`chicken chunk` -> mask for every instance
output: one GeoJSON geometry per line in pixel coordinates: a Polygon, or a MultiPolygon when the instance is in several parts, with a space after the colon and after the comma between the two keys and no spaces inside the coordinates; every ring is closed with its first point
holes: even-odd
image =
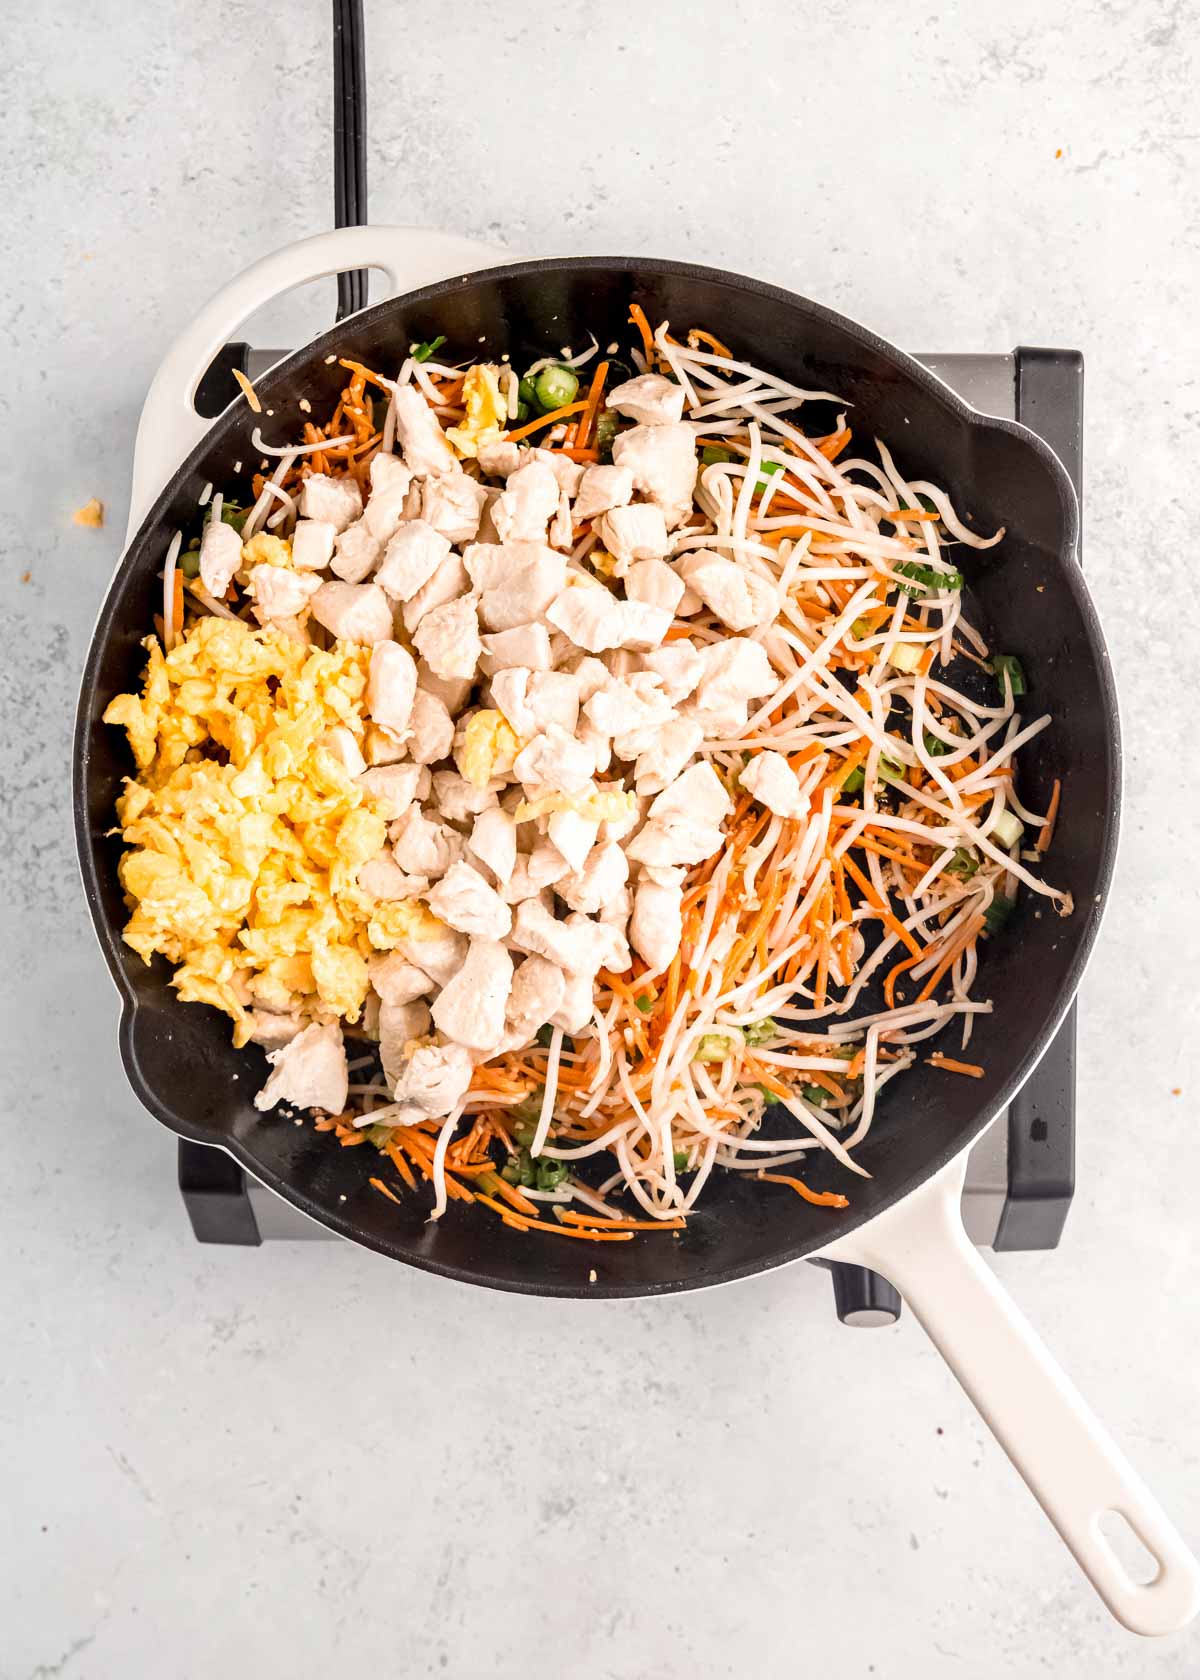
{"type": "Polygon", "coordinates": [[[634,784],[638,795],[652,795],[661,792],[673,783],[699,749],[703,739],[703,727],[693,719],[675,717],[661,725],[653,742],[647,743],[637,755],[634,767],[634,784]]]}
{"type": "Polygon", "coordinates": [[[701,723],[707,738],[719,738],[738,733],[746,721],[749,701],[773,693],[780,684],[762,645],[743,637],[730,637],[698,650],[704,669],[694,693],[681,709],[701,723]]]}
{"type": "Polygon", "coordinates": [[[685,588],[684,582],[670,565],[660,559],[651,558],[638,561],[629,567],[624,579],[627,600],[640,602],[665,611],[673,617],[685,588]]]}
{"type": "Polygon", "coordinates": [[[335,554],[329,567],[337,577],[348,583],[361,583],[374,572],[380,561],[383,549],[363,519],[347,528],[335,538],[335,554]]]}
{"type": "Polygon", "coordinates": [[[361,750],[353,732],[347,727],[339,725],[328,730],[319,742],[332,756],[348,777],[356,778],[364,773],[367,767],[361,750]]]}
{"type": "Polygon", "coordinates": [[[524,626],[540,619],[563,587],[566,576],[566,558],[543,542],[516,542],[499,545],[474,544],[465,551],[464,560],[475,587],[481,591],[479,615],[486,630],[497,632],[524,626]]]}
{"type": "Polygon", "coordinates": [[[436,417],[419,391],[414,386],[403,386],[395,392],[393,400],[397,436],[402,448],[406,464],[415,476],[446,474],[459,470],[457,458],[436,417]]]}
{"type": "Polygon", "coordinates": [[[551,813],[548,819],[548,837],[571,871],[578,872],[582,870],[599,833],[599,822],[588,819],[571,810],[551,813]]]}
{"type": "MultiPolygon", "coordinates": [[[[456,1042],[442,1045],[418,1045],[397,1074],[393,1090],[395,1100],[409,1105],[420,1114],[429,1117],[442,1117],[450,1115],[470,1087],[473,1065],[468,1051],[456,1042]]],[[[369,1125],[372,1117],[367,1112],[360,1123],[369,1125]]]]}
{"type": "Polygon", "coordinates": [[[429,1008],[422,1002],[414,1000],[399,1004],[382,1001],[379,1012],[380,1062],[389,1087],[393,1087],[404,1072],[415,1045],[413,1041],[424,1037],[429,1031],[431,1018],[429,1008]]]}
{"type": "Polygon", "coordinates": [[[412,475],[407,467],[394,456],[377,454],[371,462],[371,494],[367,502],[362,522],[373,538],[382,546],[388,542],[404,517],[412,482],[412,475]]]}
{"type": "Polygon", "coordinates": [[[628,879],[628,863],[620,843],[610,841],[603,844],[593,845],[580,869],[562,877],[555,885],[555,891],[571,910],[587,914],[602,912],[607,904],[619,894],[628,879]]]}
{"type": "Polygon", "coordinates": [[[267,1055],[273,1071],[253,1100],[257,1109],[264,1112],[282,1101],[299,1109],[319,1109],[330,1114],[341,1114],[345,1108],[348,1094],[348,1070],[341,1030],[338,1025],[313,1023],[291,1038],[289,1042],[267,1055]]]}
{"type": "Polygon", "coordinates": [[[645,654],[642,661],[644,667],[660,677],[664,692],[673,705],[677,705],[691,694],[707,671],[705,661],[695,643],[688,638],[684,638],[645,654]]]}
{"type": "Polygon", "coordinates": [[[625,467],[631,474],[635,489],[662,508],[668,529],[675,529],[691,510],[698,469],[693,428],[687,423],[659,425],[640,425],[617,435],[613,444],[613,464],[625,467]]]}
{"type": "Polygon", "coordinates": [[[292,563],[297,570],[320,571],[328,567],[332,558],[335,538],[337,533],[333,524],[327,520],[301,519],[296,524],[292,538],[292,563]]]}
{"type": "Polygon", "coordinates": [[[644,877],[637,885],[629,927],[629,941],[634,951],[656,972],[669,966],[678,950],[682,937],[682,882],[666,885],[644,877]]]}
{"type": "Polygon", "coordinates": [[[699,549],[688,555],[681,564],[681,574],[686,583],[728,628],[735,631],[748,630],[770,622],[779,610],[778,589],[765,578],[745,566],[724,558],[709,550],[699,549]]]}
{"type": "Polygon", "coordinates": [[[517,736],[528,739],[538,731],[536,721],[527,703],[527,694],[530,672],[523,668],[498,670],[491,679],[490,692],[493,706],[500,711],[517,736]]]}
{"type": "Polygon", "coordinates": [[[492,677],[500,670],[521,667],[531,671],[546,671],[551,669],[550,637],[544,625],[532,623],[481,636],[483,651],[481,665],[484,675],[492,677]]]}
{"type": "Polygon", "coordinates": [[[358,886],[369,898],[386,902],[401,901],[425,895],[430,884],[425,876],[409,874],[402,870],[391,853],[386,851],[363,864],[358,871],[358,886]]]}
{"type": "Polygon", "coordinates": [[[421,505],[421,518],[451,542],[457,544],[473,542],[477,534],[483,509],[487,500],[487,490],[461,470],[446,475],[428,478],[424,484],[421,505]]]}
{"type": "Polygon", "coordinates": [[[545,611],[545,617],[557,628],[562,630],[576,645],[594,654],[619,647],[626,632],[626,619],[621,604],[604,585],[571,584],[564,589],[545,611]]]}
{"type": "Polygon", "coordinates": [[[430,994],[435,984],[424,971],[410,962],[398,950],[384,953],[375,953],[367,959],[368,973],[372,986],[384,1003],[400,1006],[430,994]]]}
{"type": "Polygon", "coordinates": [[[542,543],[546,540],[547,526],[558,510],[560,493],[558,482],[551,468],[544,462],[532,459],[509,475],[506,488],[492,507],[492,519],[501,543],[524,541],[542,543]]]}
{"type": "Polygon", "coordinates": [[[573,511],[576,522],[592,519],[613,509],[624,507],[631,501],[633,490],[632,474],[626,468],[610,465],[591,465],[584,471],[573,511]]]}
{"type": "Polygon", "coordinates": [[[652,801],[645,824],[625,848],[630,860],[656,866],[686,865],[704,861],[720,848],[724,838],[719,825],[732,808],[728,795],[712,767],[707,764],[695,764],[652,801]]]}
{"type": "Polygon", "coordinates": [[[461,855],[462,838],[442,822],[428,818],[416,804],[410,806],[401,819],[394,841],[393,852],[397,864],[407,874],[424,876],[430,880],[440,879],[461,855]]]}
{"type": "Polygon", "coordinates": [[[611,950],[612,929],[576,914],[560,922],[538,899],[530,899],[518,904],[510,944],[518,950],[544,957],[568,973],[594,976],[611,950]]]}
{"type": "Polygon", "coordinates": [[[374,767],[361,774],[360,781],[369,797],[378,804],[382,814],[390,821],[402,818],[419,795],[421,767],[414,763],[393,763],[374,767]]]}
{"type": "Polygon", "coordinates": [[[517,853],[517,825],[512,815],[497,806],[479,813],[475,818],[467,844],[467,850],[488,868],[502,886],[511,880],[517,853]]]}
{"type": "Polygon", "coordinates": [[[410,635],[414,633],[427,613],[469,593],[471,588],[470,580],[459,553],[451,551],[425,583],[401,608],[404,626],[410,635]]]}
{"type": "Polygon", "coordinates": [[[564,974],[563,1000],[550,1018],[550,1024],[568,1034],[579,1034],[587,1027],[595,1012],[595,981],[593,973],[564,974]]]}
{"type": "Polygon", "coordinates": [[[506,1009],[506,1027],[522,1047],[530,1041],[541,1026],[547,1023],[563,1003],[565,984],[563,970],[541,956],[529,955],[516,968],[506,1009]]]}
{"type": "Polygon", "coordinates": [[[289,568],[267,564],[258,564],[249,571],[248,592],[254,603],[255,616],[264,626],[285,618],[294,618],[305,610],[311,597],[321,586],[321,578],[309,572],[298,572],[289,568]]]}
{"type": "Polygon", "coordinates": [[[434,1003],[432,1011],[434,1024],[448,1039],[480,1055],[490,1054],[504,1037],[506,1008],[512,984],[513,966],[509,952],[496,939],[471,938],[467,955],[460,972],[450,980],[434,1003]]]}
{"type": "Polygon", "coordinates": [[[242,553],[242,541],[240,535],[230,526],[219,520],[215,522],[210,518],[205,523],[202,534],[199,563],[201,582],[209,594],[219,600],[223,598],[235,573],[241,565],[242,553]]]}
{"type": "Polygon", "coordinates": [[[391,639],[393,631],[392,615],[387,596],[376,584],[353,584],[339,581],[323,583],[311,599],[311,611],[314,618],[338,639],[366,644],[370,644],[391,639]]]}
{"type": "Polygon", "coordinates": [[[661,375],[649,373],[631,379],[613,389],[607,399],[607,407],[642,425],[651,426],[663,426],[677,424],[682,418],[685,394],[679,384],[661,375]]]}
{"type": "Polygon", "coordinates": [[[471,679],[438,677],[423,659],[417,659],[418,687],[440,700],[453,718],[466,706],[474,685],[471,679]]]}
{"type": "Polygon", "coordinates": [[[405,648],[393,641],[380,641],[375,644],[371,654],[366,698],[368,713],[374,722],[388,729],[397,738],[403,741],[408,735],[416,688],[417,675],[415,662],[405,648]]]}
{"type": "Polygon", "coordinates": [[[444,678],[472,679],[482,651],[479,635],[477,609],[478,597],[471,593],[437,607],[424,615],[414,634],[414,643],[435,674],[444,678]]]}
{"type": "Polygon", "coordinates": [[[466,936],[429,916],[427,922],[401,934],[396,943],[395,949],[407,962],[423,970],[437,986],[444,986],[460,969],[465,958],[468,942],[466,936]]]}
{"type": "Polygon", "coordinates": [[[427,584],[450,554],[450,541],[423,518],[399,523],[388,541],[376,578],[377,583],[395,600],[407,603],[427,584]]]}
{"type": "Polygon", "coordinates": [[[486,810],[497,807],[498,801],[496,792],[487,786],[479,787],[466,779],[456,770],[435,771],[432,780],[432,798],[435,809],[449,822],[464,822],[486,810]]]}
{"type": "Polygon", "coordinates": [[[546,464],[554,474],[560,489],[572,500],[576,496],[584,469],[581,465],[574,462],[563,452],[535,448],[530,453],[530,458],[546,464]]]}
{"type": "Polygon", "coordinates": [[[732,801],[712,766],[707,763],[695,764],[650,803],[648,814],[650,820],[679,815],[691,816],[701,821],[715,824],[721,822],[733,809],[732,801]]]}
{"type": "Polygon", "coordinates": [[[670,552],[671,545],[662,508],[651,502],[643,502],[613,509],[600,516],[594,523],[594,528],[600,540],[616,560],[615,575],[622,578],[633,561],[660,558],[670,552]]]}
{"type": "Polygon", "coordinates": [[[433,913],[450,926],[473,936],[500,941],[509,933],[512,923],[512,913],[508,906],[477,870],[464,861],[455,861],[428,895],[427,901],[433,913]]]}
{"type": "Polygon", "coordinates": [[[537,844],[529,854],[518,852],[510,878],[501,891],[506,903],[517,904],[532,899],[538,899],[543,892],[567,873],[569,866],[556,846],[547,839],[537,844]]]}
{"type": "Polygon", "coordinates": [[[592,758],[584,746],[557,726],[551,725],[544,734],[531,740],[517,756],[513,766],[516,776],[527,788],[572,794],[581,792],[590,786],[592,774],[592,758]]]}
{"type": "Polygon", "coordinates": [[[361,517],[363,510],[362,494],[356,480],[349,476],[335,478],[328,475],[313,473],[304,477],[299,498],[299,512],[302,517],[331,523],[336,533],[340,534],[361,517]]]}
{"type": "Polygon", "coordinates": [[[520,468],[528,453],[520,445],[503,440],[492,440],[480,444],[477,456],[480,469],[487,477],[507,479],[520,468]]]}
{"type": "Polygon", "coordinates": [[[740,777],[741,785],[761,804],[774,815],[787,819],[799,818],[807,813],[809,800],[802,794],[799,777],[782,755],[773,751],[763,751],[752,758],[742,771],[740,777]]]}
{"type": "Polygon", "coordinates": [[[415,692],[409,726],[410,731],[409,748],[413,760],[419,765],[428,765],[449,757],[454,735],[454,722],[446,705],[435,695],[418,686],[415,692]]]}

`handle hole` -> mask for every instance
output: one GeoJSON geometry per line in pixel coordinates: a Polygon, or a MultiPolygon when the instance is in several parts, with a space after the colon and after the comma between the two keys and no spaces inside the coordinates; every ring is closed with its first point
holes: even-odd
{"type": "Polygon", "coordinates": [[[1098,1520],[1099,1531],[1118,1564],[1132,1583],[1138,1586],[1148,1586],[1158,1580],[1162,1566],[1124,1513],[1113,1507],[1101,1513],[1098,1520]]]}

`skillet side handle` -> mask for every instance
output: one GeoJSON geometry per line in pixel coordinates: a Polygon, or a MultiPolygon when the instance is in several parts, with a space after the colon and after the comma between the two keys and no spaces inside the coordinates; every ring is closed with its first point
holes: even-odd
{"type": "Polygon", "coordinates": [[[822,1252],[829,1258],[854,1262],[880,1272],[894,1284],[925,1329],[1110,1611],[1127,1628],[1141,1635],[1162,1635],[1182,1629],[1200,1610],[1200,1566],[1173,1524],[967,1237],[960,1212],[965,1155],[902,1202],[822,1252]],[[1139,1583],[1127,1571],[1098,1525],[1109,1511],[1119,1513],[1154,1560],[1155,1572],[1151,1580],[1139,1583]]]}
{"type": "Polygon", "coordinates": [[[185,456],[201,440],[212,422],[198,415],[194,406],[195,391],[213,358],[252,312],[299,285],[346,270],[374,268],[384,272],[389,297],[461,273],[513,260],[510,252],[469,239],[419,228],[361,226],[338,229],[303,239],[261,258],[240,273],[206,304],[170,347],[150,386],[136,437],[127,543],[131,541],[152,504],[185,456]]]}

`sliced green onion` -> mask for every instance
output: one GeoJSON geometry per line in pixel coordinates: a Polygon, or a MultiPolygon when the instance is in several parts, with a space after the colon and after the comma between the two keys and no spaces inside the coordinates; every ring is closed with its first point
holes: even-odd
{"type": "Polygon", "coordinates": [[[539,1121],[544,1093],[544,1086],[538,1086],[517,1104],[507,1111],[515,1136],[524,1128],[529,1129],[531,1137],[539,1121]]]}
{"type": "Polygon", "coordinates": [[[635,1000],[636,1006],[641,1013],[646,1014],[651,1013],[654,1007],[655,999],[648,994],[639,995],[635,1000]]]}
{"type": "Polygon", "coordinates": [[[383,1124],[376,1124],[369,1127],[366,1134],[368,1141],[378,1149],[384,1149],[391,1140],[394,1127],[383,1124]]]}
{"type": "Polygon", "coordinates": [[[784,471],[783,464],[779,462],[768,461],[761,463],[759,476],[756,482],[756,488],[765,491],[768,486],[768,479],[784,471]]]}
{"type": "Polygon", "coordinates": [[[595,442],[600,461],[604,463],[611,462],[613,441],[619,429],[619,418],[614,412],[606,411],[598,416],[595,427],[595,442]]]}
{"type": "Polygon", "coordinates": [[[242,507],[235,503],[223,502],[220,520],[240,533],[243,528],[249,509],[242,507]]]}
{"type": "Polygon", "coordinates": [[[904,783],[907,778],[907,772],[904,765],[890,759],[881,753],[878,765],[878,778],[886,783],[897,784],[904,783]]]}
{"type": "Polygon", "coordinates": [[[955,848],[953,855],[945,867],[947,872],[965,880],[971,878],[978,870],[980,866],[980,859],[968,848],[960,846],[955,848]]]}
{"type": "Polygon", "coordinates": [[[923,730],[923,741],[926,752],[930,757],[939,757],[949,754],[953,749],[951,744],[934,735],[928,730],[923,730]]]}
{"type": "Polygon", "coordinates": [[[675,1150],[673,1153],[673,1161],[675,1172],[678,1173],[690,1170],[689,1165],[689,1151],[685,1150],[675,1150]]]}
{"type": "Polygon", "coordinates": [[[943,572],[931,566],[913,561],[899,563],[894,570],[912,581],[898,584],[898,589],[913,597],[918,597],[929,591],[960,591],[964,583],[964,575],[957,570],[943,572]]]}
{"type": "Polygon", "coordinates": [[[1018,843],[1023,833],[1023,824],[1014,813],[1006,809],[1001,809],[992,822],[988,831],[989,837],[995,837],[1007,850],[1018,843]]]}
{"type": "Polygon", "coordinates": [[[437,350],[447,342],[445,335],[439,335],[432,340],[409,345],[410,356],[417,361],[423,363],[431,359],[437,350]]]}
{"type": "Polygon", "coordinates": [[[823,1087],[812,1085],[806,1085],[801,1088],[801,1096],[803,1100],[816,1106],[822,1106],[830,1100],[830,1093],[823,1087]]]}
{"type": "Polygon", "coordinates": [[[889,656],[889,663],[895,668],[909,674],[916,672],[923,656],[924,649],[916,643],[898,642],[893,647],[889,656]]]}
{"type": "Polygon", "coordinates": [[[1001,931],[1009,919],[1015,906],[1015,898],[998,895],[993,899],[984,913],[984,932],[988,934],[996,934],[1001,931]]]}
{"type": "Polygon", "coordinates": [[[842,782],[840,791],[851,794],[861,790],[865,781],[865,774],[861,766],[855,766],[846,776],[842,782]]]}
{"type": "Polygon", "coordinates": [[[702,1035],[692,1058],[693,1061],[706,1064],[722,1063],[728,1059],[733,1045],[733,1040],[727,1033],[715,1032],[702,1035]]]}
{"type": "Polygon", "coordinates": [[[702,465],[707,466],[718,464],[723,464],[733,461],[735,458],[732,452],[720,446],[709,445],[702,448],[701,453],[701,459],[702,465]]]}
{"type": "MultiPolygon", "coordinates": [[[[923,510],[934,514],[938,511],[935,503],[927,496],[923,494],[918,494],[918,503],[923,510]]],[[[902,496],[898,496],[898,503],[901,511],[910,511],[911,505],[902,496]]]]}
{"type": "Polygon", "coordinates": [[[184,576],[193,580],[199,575],[200,567],[200,558],[198,549],[189,549],[179,557],[179,566],[184,576]]]}
{"type": "Polygon", "coordinates": [[[530,382],[534,400],[544,414],[569,404],[575,400],[579,389],[579,377],[569,368],[556,365],[541,370],[530,382]]]}
{"type": "Polygon", "coordinates": [[[995,655],[991,661],[991,669],[1003,689],[1005,672],[1007,672],[1014,697],[1024,696],[1028,693],[1026,677],[1021,662],[1015,655],[995,655]]]}
{"type": "Polygon", "coordinates": [[[773,1018],[767,1017],[756,1022],[750,1023],[742,1029],[745,1042],[749,1047],[754,1048],[760,1047],[768,1043],[778,1035],[779,1027],[773,1018]]]}
{"type": "Polygon", "coordinates": [[[757,1091],[765,1100],[769,1104],[777,1104],[780,1100],[777,1095],[768,1088],[760,1083],[756,1083],[751,1088],[757,1091]]]}

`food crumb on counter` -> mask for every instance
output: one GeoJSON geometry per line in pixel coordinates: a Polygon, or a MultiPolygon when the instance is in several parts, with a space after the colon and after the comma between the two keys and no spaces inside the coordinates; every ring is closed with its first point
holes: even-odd
{"type": "Polygon", "coordinates": [[[104,521],[104,505],[99,499],[93,498],[75,511],[73,515],[73,523],[81,527],[95,529],[102,528],[104,521]]]}

